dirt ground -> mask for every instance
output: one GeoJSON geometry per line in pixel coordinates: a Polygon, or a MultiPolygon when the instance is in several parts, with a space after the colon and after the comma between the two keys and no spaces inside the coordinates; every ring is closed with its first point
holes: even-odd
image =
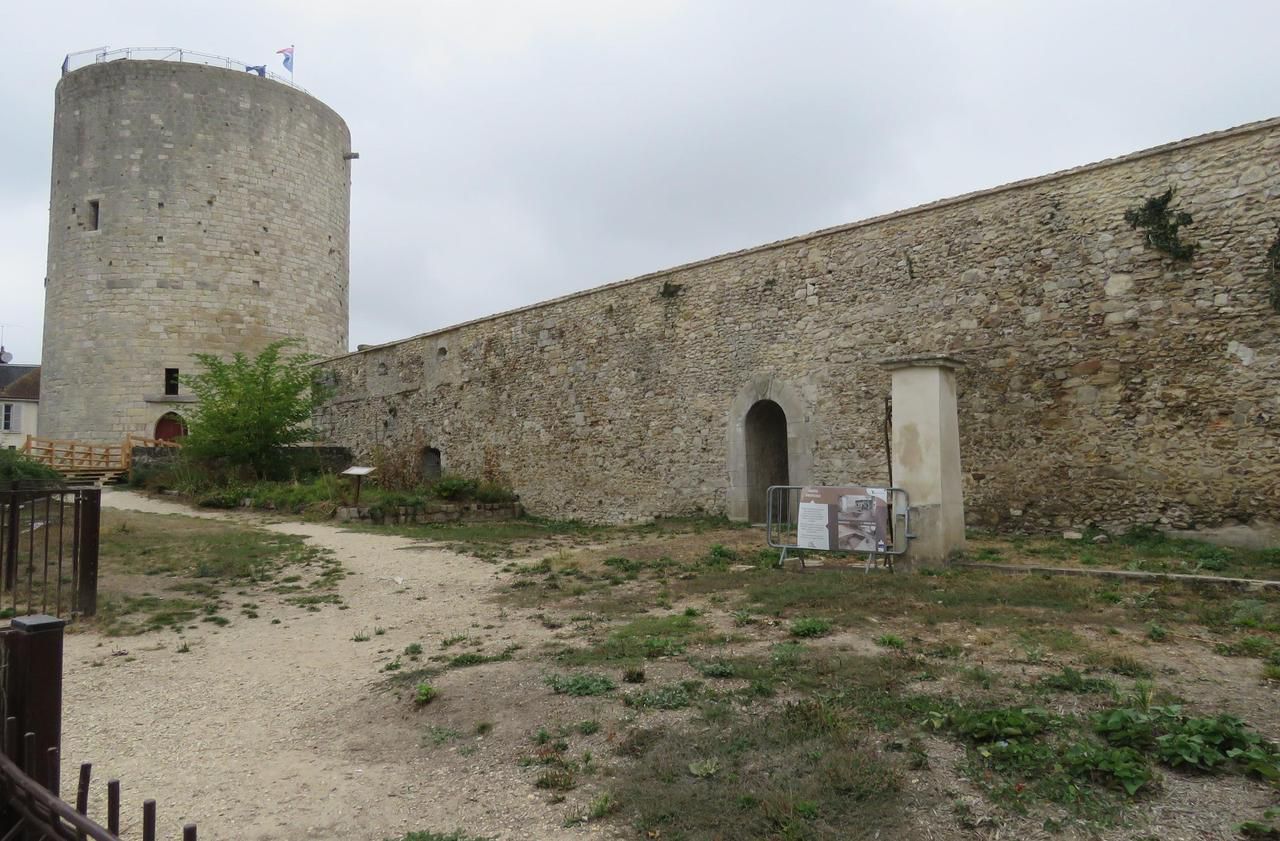
{"type": "MultiPolygon", "coordinates": [[[[1210,631],[1180,620],[1153,642],[1151,626],[1213,595],[1188,596],[1187,591],[1116,585],[1115,603],[1090,593],[1080,615],[1054,603],[1086,598],[1081,579],[906,577],[869,600],[861,573],[818,573],[809,577],[763,572],[760,533],[751,530],[615,534],[607,545],[589,539],[538,548],[547,557],[487,560],[424,545],[419,539],[258,516],[210,513],[116,489],[104,494],[104,507],[226,520],[304,537],[333,554],[348,574],[335,583],[343,604],[308,611],[266,585],[223,597],[254,604],[255,617],[227,610],[230,624],[198,623],[136,636],[106,636],[90,622],[68,635],[64,695],[64,791],[73,789],[75,762],[96,762],[93,813],[100,814],[106,778],[124,781],[125,837],[136,837],[142,798],[159,800],[161,837],[177,838],[184,822],[196,822],[204,839],[400,839],[407,833],[463,831],[469,839],[677,838],[665,829],[638,833],[628,816],[633,803],[606,819],[575,822],[604,796],[625,789],[629,769],[659,766],[663,757],[619,758],[619,748],[643,730],[666,729],[680,739],[718,738],[730,730],[711,717],[718,701],[700,709],[634,710],[615,695],[586,698],[555,694],[547,687],[548,674],[575,673],[574,660],[557,660],[567,650],[587,655],[620,627],[619,620],[679,620],[700,628],[684,656],[662,656],[644,661],[648,687],[670,686],[708,676],[696,667],[709,658],[774,659],[804,647],[808,664],[837,663],[859,680],[875,682],[875,670],[899,662],[905,673],[922,675],[895,689],[901,699],[917,695],[1020,705],[1031,692],[1055,714],[1085,716],[1110,702],[1102,694],[1035,693],[1036,684],[1071,664],[1108,678],[1126,694],[1137,686],[1130,672],[1141,670],[1200,714],[1232,713],[1273,741],[1280,737],[1278,683],[1259,678],[1259,659],[1220,655],[1214,645],[1247,632],[1200,639],[1210,631]],[[439,699],[419,709],[411,702],[412,682],[397,689],[388,680],[432,659],[467,652],[497,658],[475,668],[444,668],[430,679],[439,699]],[[563,793],[539,787],[536,736],[572,744],[560,753],[594,769],[563,793]],[[830,634],[798,644],[789,630],[796,613],[784,603],[832,618],[830,634]],[[625,577],[618,561],[673,566],[659,578],[625,577]],[[720,549],[737,560],[692,573],[696,560],[720,549]],[[391,671],[409,645],[422,645],[421,659],[391,671]]],[[[1036,811],[1013,815],[994,804],[967,764],[973,755],[941,733],[917,733],[926,762],[904,763],[902,739],[867,727],[857,749],[901,777],[901,814],[882,831],[859,825],[859,838],[1176,840],[1239,838],[1233,827],[1276,804],[1276,790],[1240,775],[1197,775],[1167,771],[1155,796],[1139,798],[1128,807],[1133,820],[1052,830],[1036,811]]],[[[800,698],[784,683],[773,701],[741,701],[735,733],[800,698]]],[[[722,699],[747,692],[748,680],[711,681],[722,699]]],[[[618,677],[620,659],[577,664],[618,677]]],[[[1270,610],[1246,593],[1219,600],[1270,610]]],[[[729,821],[739,806],[729,800],[718,806],[729,821]]],[[[147,587],[134,575],[125,588],[147,587]]]]}
{"type": "MultiPolygon", "coordinates": [[[[350,610],[309,612],[268,594],[254,593],[260,619],[235,618],[227,628],[201,623],[184,633],[191,651],[177,654],[178,637],[170,632],[107,639],[92,630],[67,636],[64,685],[64,790],[72,790],[79,761],[94,761],[94,814],[102,814],[106,779],[122,779],[125,835],[138,832],[143,798],[158,799],[161,837],[179,838],[182,823],[195,822],[206,839],[381,839],[418,830],[450,831],[456,828],[498,839],[611,837],[597,825],[587,832],[562,828],[567,808],[548,806],[529,784],[533,773],[512,761],[514,745],[548,718],[546,691],[540,672],[517,660],[440,676],[441,699],[419,712],[380,691],[383,664],[414,641],[433,653],[445,638],[464,634],[497,651],[515,644],[534,649],[551,633],[535,622],[508,615],[489,599],[497,567],[448,552],[425,550],[407,538],[348,532],[327,525],[283,523],[263,527],[308,537],[333,550],[349,574],[338,587],[350,610]],[[465,734],[454,744],[423,747],[424,731],[432,726],[465,734]],[[472,735],[481,720],[495,725],[485,737],[472,735]],[[352,642],[361,631],[372,637],[367,643],[352,642]]],[[[145,512],[228,518],[113,489],[103,495],[104,506],[145,512]]]]}

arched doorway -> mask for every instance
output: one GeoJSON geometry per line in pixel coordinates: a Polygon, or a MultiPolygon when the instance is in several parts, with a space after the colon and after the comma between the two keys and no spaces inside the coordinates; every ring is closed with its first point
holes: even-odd
{"type": "Polygon", "coordinates": [[[789,470],[786,414],[778,403],[766,399],[755,402],[748,411],[745,418],[746,457],[748,500],[748,518],[751,523],[764,522],[766,518],[767,490],[770,485],[789,485],[789,470]]]}
{"type": "Polygon", "coordinates": [[[156,422],[154,438],[165,441],[173,441],[187,434],[187,427],[181,416],[173,412],[167,412],[156,422]]]}
{"type": "Polygon", "coordinates": [[[433,447],[428,447],[423,449],[421,456],[420,470],[422,480],[426,482],[434,482],[442,477],[442,459],[440,450],[433,447]]]}

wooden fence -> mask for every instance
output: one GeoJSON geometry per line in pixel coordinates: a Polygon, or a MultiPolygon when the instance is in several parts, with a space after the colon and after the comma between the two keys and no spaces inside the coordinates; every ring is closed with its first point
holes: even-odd
{"type": "Polygon", "coordinates": [[[99,481],[109,481],[127,472],[131,468],[132,452],[135,447],[155,448],[160,447],[181,448],[176,442],[138,436],[128,435],[121,444],[94,444],[70,440],[46,439],[28,435],[22,451],[35,460],[62,474],[70,481],[88,480],[99,481]]]}

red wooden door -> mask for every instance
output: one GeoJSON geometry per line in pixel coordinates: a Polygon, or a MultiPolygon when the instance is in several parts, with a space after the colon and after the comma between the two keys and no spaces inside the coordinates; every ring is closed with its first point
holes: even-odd
{"type": "Polygon", "coordinates": [[[161,440],[172,441],[186,434],[185,424],[179,416],[170,413],[163,416],[157,421],[155,432],[155,438],[161,440]]]}

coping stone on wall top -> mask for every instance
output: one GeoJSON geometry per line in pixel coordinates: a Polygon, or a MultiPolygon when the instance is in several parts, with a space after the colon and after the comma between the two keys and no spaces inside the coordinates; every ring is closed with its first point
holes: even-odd
{"type": "Polygon", "coordinates": [[[884,369],[889,371],[912,367],[938,367],[956,370],[966,366],[968,362],[958,357],[945,354],[915,354],[911,355],[885,358],[877,363],[884,369]]]}

